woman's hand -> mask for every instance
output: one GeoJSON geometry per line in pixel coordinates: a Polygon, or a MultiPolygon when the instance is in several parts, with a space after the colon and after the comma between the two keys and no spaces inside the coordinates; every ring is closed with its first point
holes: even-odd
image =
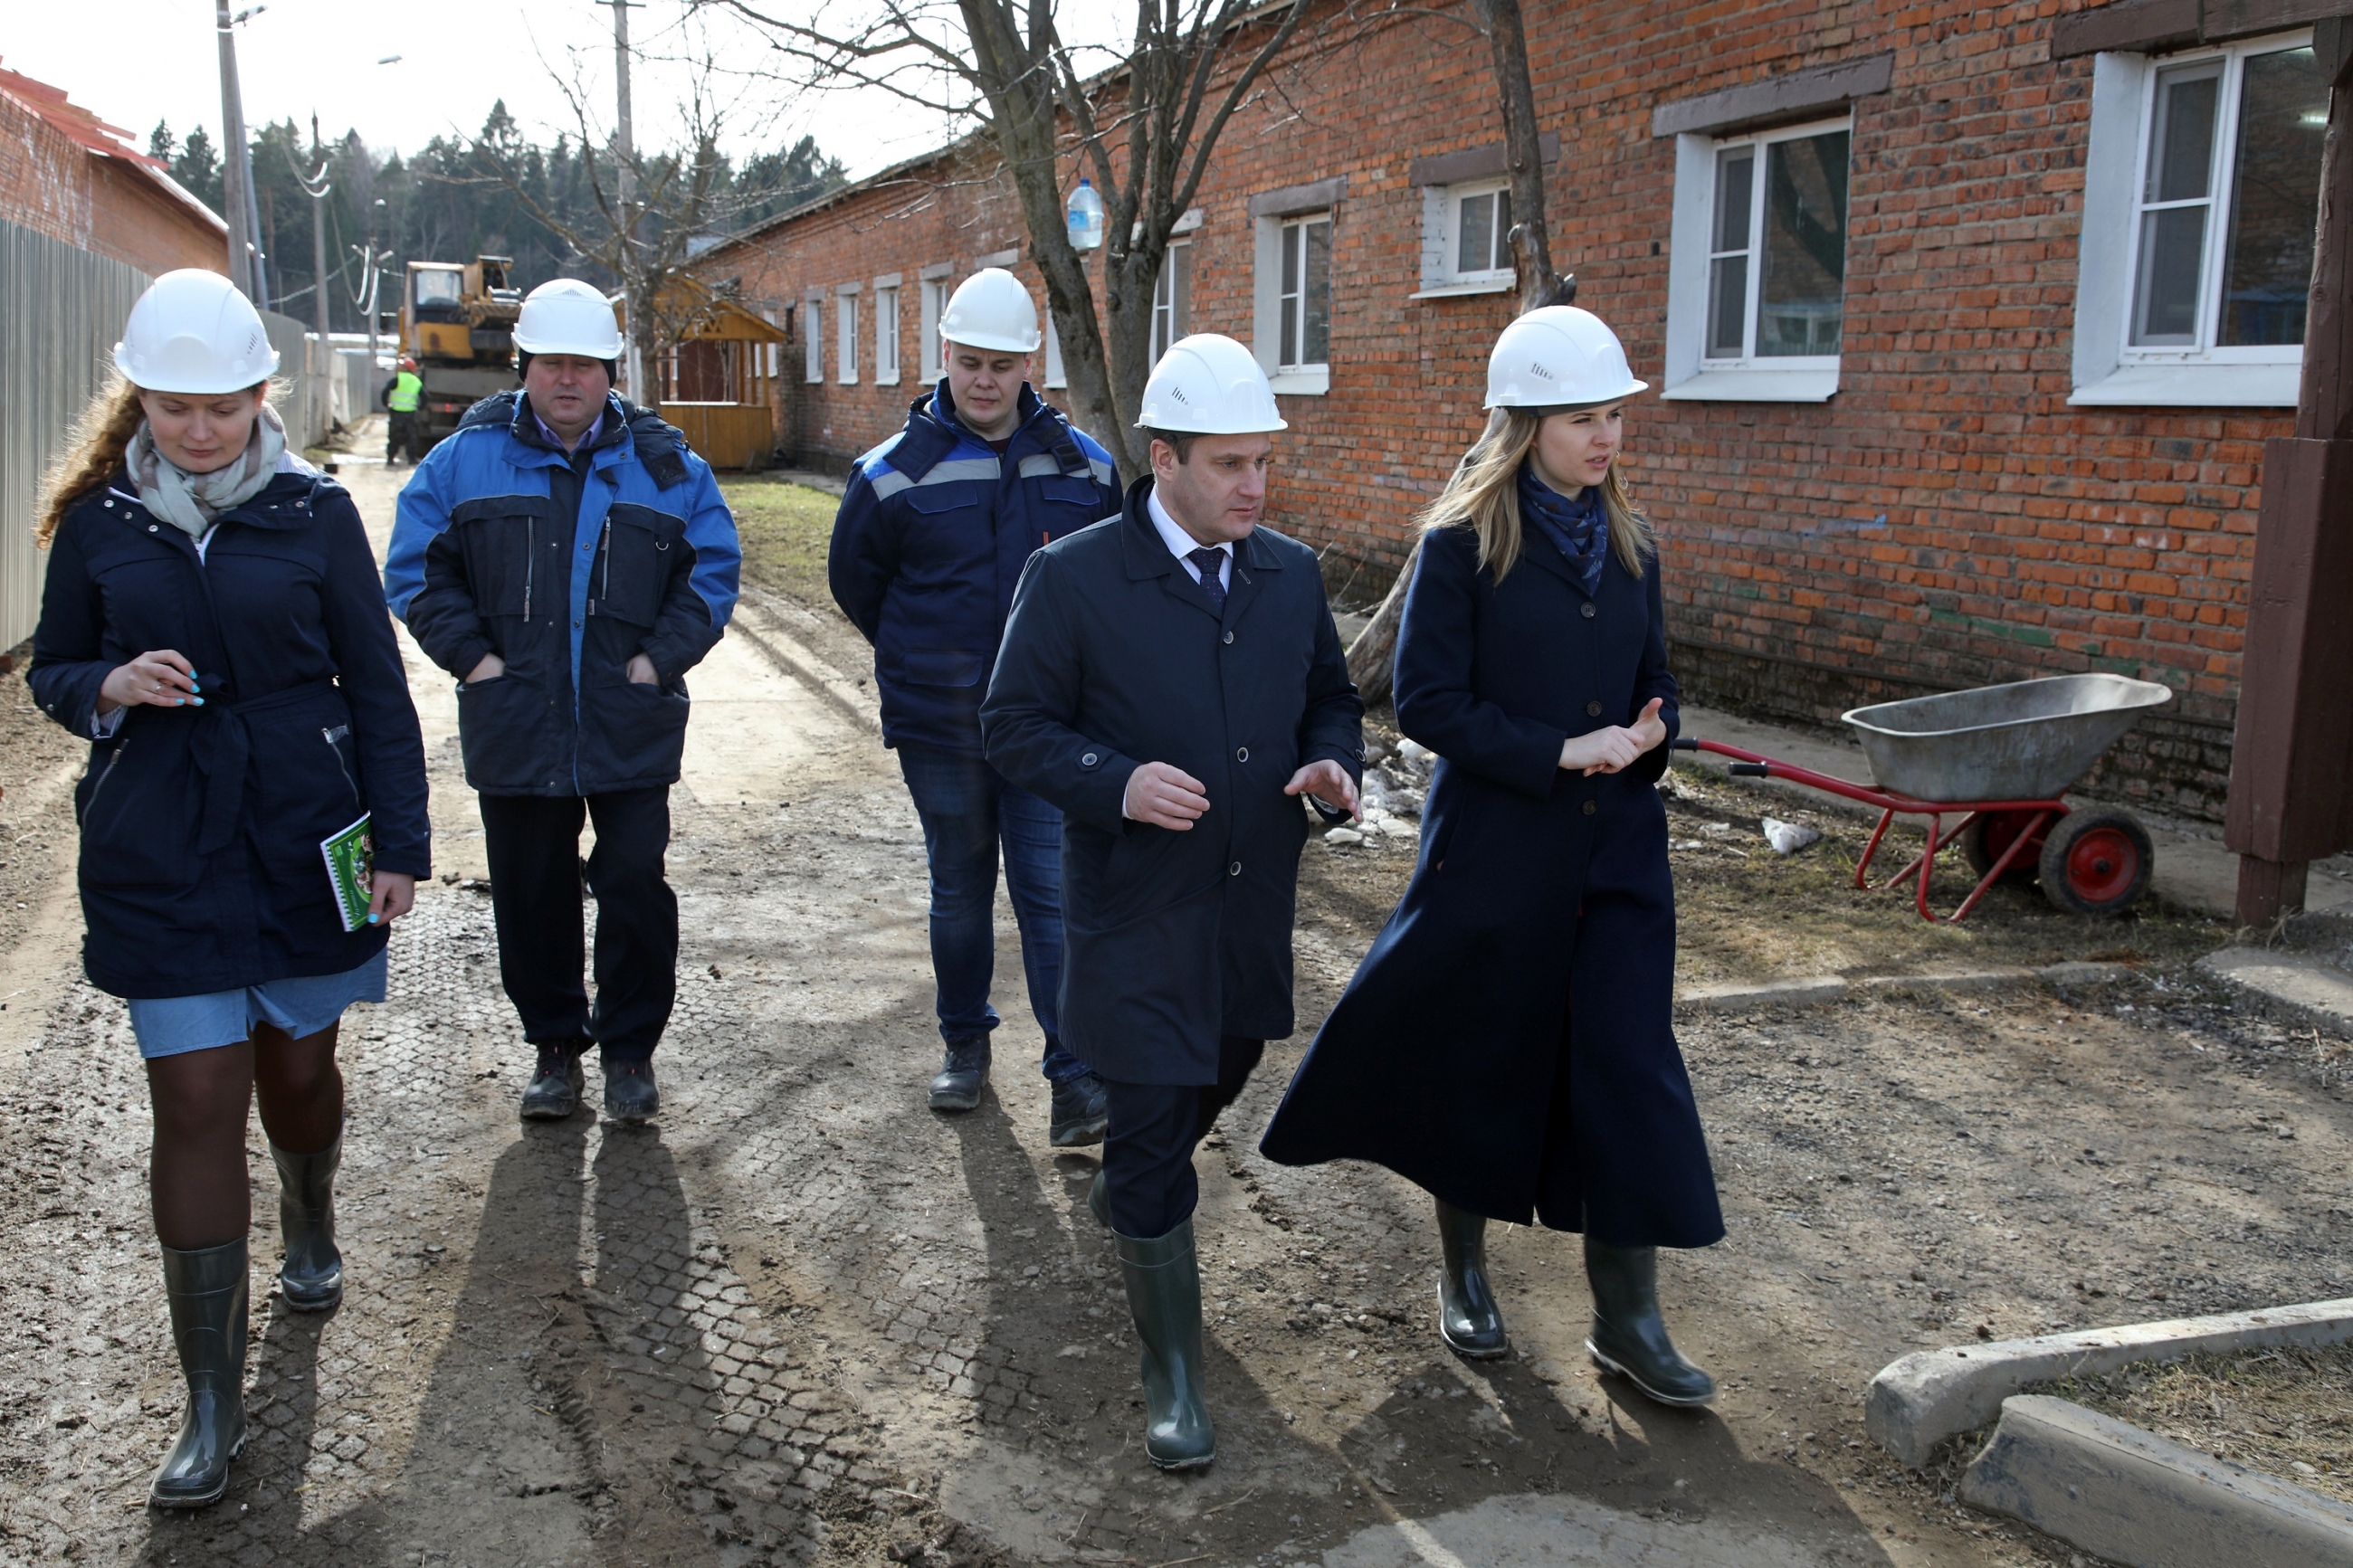
{"type": "Polygon", "coordinates": [[[111,671],[102,682],[95,710],[101,717],[125,707],[142,704],[175,707],[204,704],[191,663],[174,650],[158,650],[141,654],[132,661],[111,671]]]}
{"type": "Polygon", "coordinates": [[[1559,764],[1562,769],[1577,770],[1583,776],[1620,772],[1666,739],[1666,728],[1658,716],[1663,699],[1652,698],[1632,726],[1609,726],[1566,740],[1559,764]]]}
{"type": "Polygon", "coordinates": [[[370,881],[372,891],[368,920],[370,925],[386,924],[410,911],[414,904],[416,879],[412,875],[378,869],[371,873],[370,881]]]}

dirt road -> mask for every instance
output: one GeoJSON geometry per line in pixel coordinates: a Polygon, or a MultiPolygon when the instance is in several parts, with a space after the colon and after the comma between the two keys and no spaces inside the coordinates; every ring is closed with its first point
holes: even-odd
{"type": "MultiPolygon", "coordinates": [[[[1279,1046],[1200,1163],[1218,1467],[1187,1480],[1154,1475],[1139,1453],[1134,1345],[1108,1245],[1082,1205],[1092,1158],[1054,1155],[1006,915],[996,1092],[969,1117],[934,1119],[920,1094],[935,1059],[917,824],[872,725],[855,635],[792,601],[757,597],[702,671],[671,862],[687,937],[679,1014],[660,1055],[666,1110],[653,1126],[520,1126],[512,1109],[531,1062],[499,990],[472,802],[459,780],[448,679],[411,658],[435,771],[440,881],[395,936],[392,1001],[347,1021],[351,1118],[341,1191],[350,1297],[324,1321],[256,1308],[249,1402],[257,1429],[227,1502],[188,1518],[151,1515],[143,1490],[180,1407],[143,1199],[144,1091],[121,1006],[74,978],[69,785],[78,752],[8,686],[0,715],[0,1231],[13,1258],[0,1289],[0,1558],[11,1563],[579,1564],[1069,1563],[1425,1568],[1585,1564],[1998,1564],[2068,1559],[1950,1504],[1947,1474],[1905,1475],[1862,1445],[1861,1390],[1895,1354],[1952,1340],[2342,1294],[2352,1220],[2340,1045],[2254,1025],[2185,977],[2202,929],[2173,919],[2090,931],[2013,900],[1977,932],[1923,939],[1899,906],[1841,901],[1824,865],[1679,850],[1694,973],[2130,950],[2139,977],[2087,994],[1886,994],[1832,1009],[1688,1017],[1682,1031],[1718,1158],[1732,1237],[1663,1267],[1677,1337],[1725,1381],[1714,1413],[1663,1413],[1596,1378],[1579,1351],[1587,1300],[1573,1238],[1509,1229],[1493,1244],[1516,1358],[1474,1368],[1440,1352],[1432,1330],[1435,1240],[1421,1195],[1379,1171],[1273,1168],[1251,1146],[1303,1041],[1279,1046]]],[[[1320,1019],[1400,887],[1413,850],[1406,837],[1307,853],[1299,1013],[1320,1019]]],[[[1694,782],[1673,805],[1679,842],[1742,816],[1738,795],[1694,782]]],[[[255,1131],[257,1281],[274,1257],[272,1181],[255,1131]]],[[[393,489],[380,468],[345,469],[379,531],[393,489]]]]}

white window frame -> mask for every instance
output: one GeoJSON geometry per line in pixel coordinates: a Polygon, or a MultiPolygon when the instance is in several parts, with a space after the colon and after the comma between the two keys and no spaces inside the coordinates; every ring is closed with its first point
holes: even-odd
{"type": "Polygon", "coordinates": [[[2294,407],[2299,395],[2303,345],[2234,347],[2214,345],[2233,178],[2244,61],[2251,57],[2311,46],[2311,28],[2161,55],[2104,52],[2094,58],[2073,335],[2072,406],[2294,407]],[[2137,346],[2131,342],[2131,315],[2137,281],[2141,195],[2154,125],[2158,72],[2219,59],[2224,62],[2215,137],[2215,170],[2200,280],[2199,342],[2189,346],[2137,346]]]}
{"type": "Polygon", "coordinates": [[[1057,330],[1052,313],[1050,309],[1040,313],[1043,319],[1045,363],[1043,386],[1049,390],[1061,390],[1067,388],[1067,378],[1057,330]]]}
{"type": "Polygon", "coordinates": [[[1508,197],[1512,187],[1509,176],[1497,176],[1422,187],[1424,247],[1421,274],[1422,289],[1413,299],[1508,291],[1517,285],[1505,238],[1509,226],[1496,238],[1505,256],[1501,267],[1463,270],[1460,267],[1461,207],[1464,200],[1497,194],[1508,197]]]}
{"type": "Polygon", "coordinates": [[[902,368],[900,303],[901,275],[894,274],[875,279],[873,341],[875,359],[875,385],[895,385],[900,383],[902,368]]]}
{"type": "Polygon", "coordinates": [[[1701,401],[1823,402],[1837,394],[1841,368],[1841,356],[1760,356],[1753,353],[1762,268],[1757,259],[1763,234],[1762,186],[1769,144],[1844,131],[1850,135],[1850,213],[1852,209],[1853,114],[1846,111],[1735,135],[1679,134],[1672,232],[1663,398],[1701,401]],[[1750,254],[1744,316],[1744,355],[1735,358],[1710,356],[1707,342],[1718,168],[1723,153],[1747,144],[1758,149],[1751,170],[1750,254]]]}
{"type": "Polygon", "coordinates": [[[1149,358],[1155,364],[1172,342],[1190,333],[1193,247],[1189,240],[1169,243],[1155,287],[1149,338],[1149,358]],[[1176,307],[1175,285],[1181,268],[1186,284],[1181,321],[1176,307]]]}
{"type": "Polygon", "coordinates": [[[944,353],[939,326],[953,289],[953,278],[944,267],[926,268],[920,280],[921,374],[926,383],[934,383],[944,374],[944,353]]]}
{"type": "Polygon", "coordinates": [[[1333,238],[1327,242],[1327,290],[1335,290],[1338,275],[1335,208],[1321,207],[1255,218],[1253,312],[1253,351],[1268,374],[1271,389],[1277,395],[1325,395],[1330,389],[1329,333],[1338,323],[1335,296],[1327,319],[1326,363],[1284,363],[1288,345],[1281,342],[1282,302],[1284,296],[1282,258],[1283,231],[1292,226],[1320,222],[1331,226],[1333,238]]]}
{"type": "Polygon", "coordinates": [[[860,284],[839,285],[836,296],[837,384],[854,385],[859,384],[858,357],[858,320],[857,299],[860,284]]]}
{"type": "Polygon", "coordinates": [[[804,298],[801,314],[801,326],[804,338],[804,382],[808,384],[821,384],[824,379],[824,314],[825,296],[821,291],[812,290],[804,298]]]}

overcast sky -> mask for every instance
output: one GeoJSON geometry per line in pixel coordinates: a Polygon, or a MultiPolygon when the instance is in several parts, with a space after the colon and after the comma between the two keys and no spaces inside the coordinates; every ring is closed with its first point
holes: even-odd
{"type": "MultiPolygon", "coordinates": [[[[237,56],[248,124],[293,118],[305,129],[314,110],[330,139],[355,127],[371,146],[410,152],[437,133],[477,132],[492,102],[501,98],[531,134],[543,141],[576,123],[551,70],[583,85],[605,130],[612,113],[611,7],[598,0],[274,0],[237,30],[237,56]]],[[[0,23],[0,64],[65,89],[72,100],[132,132],[141,146],[160,118],[182,136],[199,123],[217,139],[222,118],[212,0],[18,0],[0,23]]],[[[859,177],[937,144],[949,132],[946,123],[879,90],[792,96],[739,75],[725,81],[733,153],[787,145],[807,132],[859,177]]],[[[682,0],[652,0],[630,12],[632,40],[648,55],[632,73],[637,141],[648,149],[674,142],[681,121],[674,110],[693,73],[674,60],[702,43],[738,73],[757,68],[763,57],[755,40],[717,23],[704,35],[685,25],[682,0]]],[[[1072,30],[1109,29],[1113,0],[1064,0],[1072,30]]],[[[851,15],[856,0],[834,0],[833,10],[851,15]]],[[[805,12],[808,0],[779,0],[805,12]]]]}

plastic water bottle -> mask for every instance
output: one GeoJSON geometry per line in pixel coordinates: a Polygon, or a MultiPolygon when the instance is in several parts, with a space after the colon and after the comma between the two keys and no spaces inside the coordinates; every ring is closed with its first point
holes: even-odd
{"type": "Polygon", "coordinates": [[[1070,243],[1074,249],[1085,251],[1100,247],[1103,244],[1106,218],[1106,208],[1102,197],[1092,190],[1090,180],[1082,176],[1069,201],[1067,211],[1067,230],[1070,243]]]}

